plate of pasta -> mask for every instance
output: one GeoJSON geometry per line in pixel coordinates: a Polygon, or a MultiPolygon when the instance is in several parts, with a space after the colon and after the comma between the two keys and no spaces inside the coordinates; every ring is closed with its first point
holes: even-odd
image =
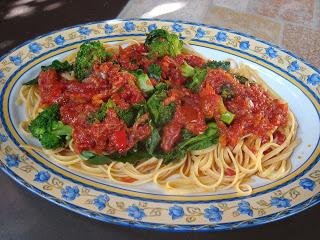
{"type": "Polygon", "coordinates": [[[107,222],[143,228],[176,231],[211,231],[232,229],[258,225],[281,219],[301,211],[320,202],[320,173],[319,152],[320,146],[319,101],[320,79],[319,70],[287,51],[257,38],[227,29],[185,22],[150,19],[129,19],[104,21],[79,25],[49,33],[22,44],[0,59],[1,118],[0,131],[0,168],[20,185],[54,203],[83,215],[107,222]]]}

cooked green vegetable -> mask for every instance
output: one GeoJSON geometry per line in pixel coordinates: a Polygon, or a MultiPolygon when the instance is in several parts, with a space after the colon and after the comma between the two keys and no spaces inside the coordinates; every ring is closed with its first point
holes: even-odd
{"type": "Polygon", "coordinates": [[[89,41],[91,42],[86,42],[81,45],[76,57],[75,66],[74,73],[75,71],[75,76],[77,80],[81,81],[90,75],[92,71],[93,64],[96,63],[100,63],[104,62],[107,58],[112,56],[112,54],[108,52],[106,52],[104,47],[102,43],[97,41],[89,41]]]}
{"type": "Polygon", "coordinates": [[[195,70],[195,72],[192,78],[192,81],[190,81],[186,83],[186,87],[190,89],[194,92],[198,92],[200,88],[202,83],[205,79],[207,72],[207,70],[205,69],[198,68],[194,68],[195,70]]]}
{"type": "Polygon", "coordinates": [[[38,77],[35,78],[29,81],[22,84],[23,85],[37,85],[38,83],[38,77]]]}
{"type": "MultiPolygon", "coordinates": [[[[57,71],[58,72],[64,72],[71,71],[73,70],[73,66],[67,61],[61,62],[59,60],[55,60],[50,64],[52,65],[45,66],[41,66],[41,70],[43,71],[47,71],[49,69],[53,69],[57,71]]],[[[23,85],[37,85],[38,83],[38,77],[35,78],[27,82],[23,83],[23,85]]]]}
{"type": "Polygon", "coordinates": [[[43,111],[32,121],[28,127],[29,130],[34,137],[38,138],[43,147],[47,149],[55,149],[61,147],[65,144],[66,140],[69,140],[72,133],[72,129],[69,125],[65,125],[60,121],[59,105],[53,104],[48,108],[43,111]]]}
{"type": "Polygon", "coordinates": [[[90,164],[97,165],[109,164],[113,161],[122,162],[127,162],[133,164],[137,163],[137,162],[145,160],[151,157],[152,156],[148,153],[144,151],[130,151],[125,155],[118,154],[104,155],[98,155],[92,152],[88,151],[83,151],[81,154],[82,158],[86,160],[86,162],[90,164]]]}
{"type": "Polygon", "coordinates": [[[169,152],[163,152],[157,151],[159,152],[154,153],[155,157],[157,157],[159,159],[163,159],[164,163],[168,163],[173,161],[175,160],[179,160],[183,158],[185,156],[186,152],[183,150],[173,149],[175,150],[173,150],[169,152]]]}
{"type": "Polygon", "coordinates": [[[148,76],[155,79],[159,81],[162,73],[162,70],[160,66],[154,63],[152,64],[148,67],[148,76]]]}
{"type": "Polygon", "coordinates": [[[161,140],[161,137],[158,130],[152,122],[151,120],[149,123],[149,124],[151,128],[151,135],[146,141],[146,148],[149,154],[153,154],[153,153],[159,144],[161,140]]]}
{"type": "Polygon", "coordinates": [[[252,83],[252,81],[251,81],[247,78],[243,76],[239,75],[235,75],[236,79],[242,84],[246,84],[248,81],[248,83],[252,83]]]}
{"type": "MultiPolygon", "coordinates": [[[[153,121],[157,127],[161,127],[172,119],[175,108],[175,104],[173,103],[167,104],[169,105],[164,105],[163,102],[167,97],[167,95],[166,90],[162,89],[159,90],[158,90],[148,99],[147,103],[147,107],[153,121]]],[[[164,85],[161,86],[164,87],[164,85]]]]}
{"type": "Polygon", "coordinates": [[[109,101],[103,103],[97,111],[90,114],[89,115],[86,120],[87,120],[88,123],[92,124],[96,122],[100,122],[103,121],[106,115],[107,110],[110,108],[114,108],[115,105],[111,99],[107,100],[109,101]]]}
{"type": "Polygon", "coordinates": [[[187,136],[190,138],[186,138],[186,134],[184,135],[185,139],[176,146],[180,149],[184,149],[186,151],[199,150],[204,149],[216,143],[217,143],[219,136],[219,131],[217,126],[216,123],[212,122],[208,124],[208,129],[203,133],[193,137],[187,136]]]}
{"type": "Polygon", "coordinates": [[[220,68],[226,71],[229,71],[230,69],[230,62],[228,61],[217,61],[211,60],[213,61],[210,61],[203,66],[206,67],[214,69],[219,68],[220,68]]]}
{"type": "Polygon", "coordinates": [[[91,113],[87,118],[87,122],[91,124],[95,123],[96,122],[100,122],[104,120],[106,116],[107,110],[111,108],[115,110],[119,118],[120,118],[125,121],[126,125],[130,128],[134,123],[135,119],[136,119],[140,112],[140,110],[146,111],[142,110],[145,108],[144,104],[136,104],[127,109],[122,109],[116,106],[114,102],[110,99],[107,102],[103,103],[99,109],[95,112],[91,113]]]}
{"type": "Polygon", "coordinates": [[[166,162],[168,162],[179,159],[183,158],[188,151],[199,150],[207,148],[218,142],[219,136],[219,130],[216,124],[217,123],[212,122],[208,124],[208,129],[203,133],[199,135],[195,136],[191,133],[184,129],[182,132],[181,136],[182,138],[178,144],[172,151],[165,153],[159,153],[155,156],[162,159],[166,162]]]}
{"type": "Polygon", "coordinates": [[[154,88],[151,81],[148,76],[148,75],[143,72],[144,71],[140,69],[136,71],[133,71],[132,73],[137,79],[138,87],[144,92],[142,93],[148,94],[154,90],[154,88]]]}
{"type": "Polygon", "coordinates": [[[129,127],[133,126],[134,122],[142,115],[146,112],[146,108],[145,103],[142,103],[133,105],[129,108],[124,110],[125,109],[120,109],[119,107],[115,106],[114,108],[117,113],[118,117],[125,121],[126,125],[129,127]]]}
{"type": "Polygon", "coordinates": [[[158,29],[151,31],[147,36],[145,41],[145,45],[148,49],[149,53],[152,57],[162,57],[166,55],[172,56],[174,57],[180,54],[182,50],[183,42],[183,41],[179,39],[179,36],[175,34],[171,34],[167,31],[162,29],[158,29]]]}
{"type": "Polygon", "coordinates": [[[73,70],[73,66],[67,61],[62,62],[58,60],[54,60],[51,64],[52,65],[45,66],[41,66],[41,70],[43,71],[47,71],[49,69],[53,69],[57,71],[58,72],[64,72],[71,71],[73,70]]]}
{"type": "Polygon", "coordinates": [[[126,155],[117,154],[105,155],[96,155],[95,153],[88,151],[83,151],[81,154],[82,158],[86,160],[88,163],[97,165],[104,164],[108,164],[113,161],[124,162],[128,162],[134,164],[139,161],[145,160],[151,157],[151,156],[155,156],[167,163],[168,162],[183,158],[187,151],[198,150],[206,148],[212,145],[217,143],[219,136],[219,131],[215,123],[209,123],[208,128],[205,132],[197,136],[195,136],[186,130],[183,130],[182,135],[182,139],[175,149],[169,152],[165,153],[159,151],[155,151],[157,147],[160,142],[160,136],[158,132],[155,127],[151,125],[152,129],[152,134],[146,142],[147,152],[140,150],[133,150],[129,151],[126,155]]]}
{"type": "Polygon", "coordinates": [[[164,83],[165,82],[161,82],[159,83],[155,86],[155,90],[157,91],[168,90],[169,88],[168,84],[164,83]]]}
{"type": "Polygon", "coordinates": [[[186,63],[182,64],[184,65],[181,65],[180,69],[183,76],[186,77],[193,77],[195,74],[195,69],[193,67],[186,63]]]}
{"type": "Polygon", "coordinates": [[[222,114],[221,115],[220,120],[229,125],[230,124],[231,124],[235,117],[235,114],[232,113],[228,111],[227,111],[222,114]]]}
{"type": "Polygon", "coordinates": [[[223,99],[228,100],[232,99],[235,95],[232,85],[228,84],[224,84],[226,85],[221,86],[220,90],[220,94],[223,99]]]}

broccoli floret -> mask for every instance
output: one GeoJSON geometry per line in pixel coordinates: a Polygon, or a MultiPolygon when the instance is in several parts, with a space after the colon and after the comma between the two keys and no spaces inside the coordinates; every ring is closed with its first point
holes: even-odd
{"type": "Polygon", "coordinates": [[[42,146],[46,149],[56,149],[63,146],[65,142],[61,141],[61,137],[54,134],[50,132],[49,132],[45,134],[40,138],[40,142],[42,146]]]}
{"type": "Polygon", "coordinates": [[[226,84],[226,85],[221,86],[220,90],[220,94],[223,99],[228,100],[232,99],[235,95],[235,94],[231,85],[230,84],[226,84]]]}
{"type": "Polygon", "coordinates": [[[58,104],[53,104],[48,108],[41,112],[30,124],[28,128],[31,133],[34,137],[38,138],[42,137],[42,136],[47,130],[48,125],[51,125],[52,121],[58,121],[60,117],[59,108],[58,104]]]}
{"type": "Polygon", "coordinates": [[[87,77],[91,74],[93,65],[95,63],[101,63],[105,61],[107,57],[113,56],[112,55],[112,54],[106,52],[104,47],[102,43],[97,41],[92,41],[90,42],[86,42],[81,45],[76,57],[75,66],[74,73],[75,71],[75,77],[80,81],[87,77]]]}
{"type": "Polygon", "coordinates": [[[179,39],[179,36],[175,34],[171,34],[167,31],[162,29],[158,29],[151,31],[147,36],[145,41],[145,45],[147,48],[149,52],[152,57],[162,57],[167,55],[175,57],[181,53],[183,44],[183,41],[179,39]]]}
{"type": "Polygon", "coordinates": [[[64,145],[66,140],[69,140],[72,133],[72,129],[69,125],[65,125],[60,121],[59,104],[54,104],[49,107],[40,113],[30,124],[28,128],[32,135],[38,139],[44,148],[49,149],[55,149],[60,147],[64,145]]]}

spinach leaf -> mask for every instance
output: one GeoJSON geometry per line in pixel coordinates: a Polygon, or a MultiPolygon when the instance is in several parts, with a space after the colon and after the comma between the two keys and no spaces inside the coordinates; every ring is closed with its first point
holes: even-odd
{"type": "Polygon", "coordinates": [[[207,62],[204,66],[204,67],[213,68],[211,69],[221,68],[226,71],[229,71],[230,69],[230,62],[228,61],[215,61],[214,60],[207,62]]]}
{"type": "Polygon", "coordinates": [[[252,80],[249,80],[249,79],[243,76],[235,74],[235,76],[234,74],[235,78],[240,82],[238,83],[244,84],[248,83],[252,84],[256,83],[252,80]]]}
{"type": "Polygon", "coordinates": [[[146,108],[145,103],[140,103],[138,104],[133,105],[129,108],[124,110],[116,106],[114,108],[117,113],[118,117],[125,121],[126,125],[129,127],[133,126],[134,122],[141,116],[146,112],[146,108]]]}
{"type": "Polygon", "coordinates": [[[190,89],[194,92],[198,92],[200,87],[202,83],[205,79],[207,72],[207,70],[205,69],[195,68],[194,71],[195,72],[192,78],[192,80],[186,83],[186,87],[190,89]]]}
{"type": "Polygon", "coordinates": [[[131,126],[134,124],[135,117],[135,113],[132,108],[125,109],[121,109],[117,107],[115,109],[117,113],[117,114],[119,117],[120,118],[126,123],[126,125],[130,127],[131,126]]]}
{"type": "Polygon", "coordinates": [[[100,109],[95,112],[91,113],[87,118],[87,122],[91,124],[92,124],[98,121],[99,122],[103,121],[105,119],[107,110],[111,108],[115,110],[119,118],[121,118],[125,122],[128,127],[131,127],[134,123],[136,119],[144,113],[145,113],[145,103],[136,104],[127,109],[122,109],[116,106],[113,101],[110,98],[109,100],[101,105],[100,109]]]}
{"type": "Polygon", "coordinates": [[[219,135],[219,131],[216,123],[212,123],[214,122],[208,124],[208,129],[203,133],[194,137],[190,138],[188,138],[179,143],[177,146],[180,149],[184,149],[187,151],[204,149],[216,143],[218,139],[219,135]]]}
{"type": "Polygon", "coordinates": [[[109,164],[114,160],[112,159],[107,155],[97,155],[95,156],[90,158],[86,160],[86,162],[93,165],[98,165],[109,164]]]}
{"type": "Polygon", "coordinates": [[[35,78],[29,81],[22,84],[23,85],[38,85],[38,77],[35,78]]]}
{"type": "Polygon", "coordinates": [[[99,122],[103,121],[106,116],[106,113],[109,108],[114,108],[115,105],[111,99],[107,100],[109,101],[103,103],[99,109],[97,111],[93,112],[90,114],[89,115],[86,120],[87,120],[88,123],[92,124],[98,121],[99,122]]]}
{"type": "Polygon", "coordinates": [[[174,150],[164,153],[166,152],[161,152],[159,151],[153,154],[159,159],[163,159],[164,163],[168,163],[173,161],[182,159],[185,156],[186,152],[185,150],[174,149],[174,150]]]}
{"type": "Polygon", "coordinates": [[[208,129],[203,133],[199,135],[195,136],[191,133],[188,131],[184,129],[181,134],[181,139],[177,146],[171,151],[166,153],[161,153],[157,155],[158,157],[163,159],[165,163],[166,162],[175,161],[173,160],[181,159],[188,151],[199,150],[207,148],[218,142],[219,136],[219,131],[216,124],[212,122],[208,124],[208,129]]]}
{"type": "Polygon", "coordinates": [[[41,70],[43,71],[47,71],[49,69],[53,69],[57,71],[58,72],[72,71],[73,70],[73,66],[67,61],[61,62],[59,60],[55,60],[50,64],[52,65],[46,66],[41,66],[41,70]]]}
{"type": "Polygon", "coordinates": [[[151,128],[151,135],[146,141],[146,147],[147,151],[149,154],[153,154],[153,153],[157,147],[161,140],[161,138],[158,130],[152,122],[150,120],[149,124],[151,128]]]}
{"type": "Polygon", "coordinates": [[[167,97],[167,94],[165,90],[158,90],[148,99],[147,103],[147,107],[153,121],[157,127],[161,127],[172,119],[174,111],[175,111],[175,104],[173,103],[167,104],[169,105],[164,105],[163,102],[167,97]]]}
{"type": "Polygon", "coordinates": [[[145,160],[151,157],[152,156],[144,151],[140,151],[132,152],[134,151],[129,152],[125,155],[118,154],[104,155],[98,155],[92,152],[88,151],[83,151],[81,154],[82,157],[87,163],[95,165],[109,164],[113,161],[122,162],[128,162],[132,164],[135,164],[136,162],[145,160]]]}

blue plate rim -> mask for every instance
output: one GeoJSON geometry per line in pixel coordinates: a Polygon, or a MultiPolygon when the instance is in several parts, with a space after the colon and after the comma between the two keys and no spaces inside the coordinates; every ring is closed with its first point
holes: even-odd
{"type": "MultiPolygon", "coordinates": [[[[302,202],[281,212],[284,214],[279,215],[279,212],[259,218],[255,218],[243,224],[240,224],[234,228],[230,228],[231,223],[227,223],[202,225],[197,229],[191,229],[192,225],[165,225],[157,223],[148,223],[140,221],[135,221],[129,220],[123,223],[123,220],[116,222],[114,221],[117,217],[106,215],[102,218],[88,214],[89,210],[83,209],[70,203],[63,201],[44,192],[27,183],[13,172],[11,170],[0,164],[0,169],[20,185],[30,191],[54,204],[85,216],[91,218],[106,222],[127,226],[132,226],[145,229],[156,229],[162,231],[171,231],[175,232],[186,231],[220,231],[236,229],[248,227],[252,227],[271,222],[277,221],[296,214],[313,206],[320,202],[320,193],[315,194],[313,197],[302,202]],[[154,228],[151,226],[157,226],[154,228]]],[[[318,69],[302,58],[297,56],[289,51],[283,48],[261,39],[248,34],[241,33],[228,28],[217,27],[212,25],[179,20],[168,20],[153,18],[154,19],[138,18],[130,18],[126,19],[116,19],[96,21],[79,24],[63,28],[46,33],[24,42],[20,44],[5,54],[0,57],[0,62],[2,60],[13,52],[31,42],[43,37],[69,29],[89,25],[118,21],[122,22],[131,21],[153,21],[188,24],[195,26],[203,26],[208,28],[220,30],[246,37],[265,44],[281,51],[297,59],[319,74],[320,70],[318,69]]],[[[319,154],[316,158],[315,162],[319,161],[319,154]]],[[[180,202],[178,201],[168,201],[171,203],[180,202]]],[[[187,201],[183,201],[180,203],[188,203],[187,201]]],[[[214,201],[204,201],[207,202],[216,202],[214,201]]],[[[197,203],[193,201],[192,203],[197,203]]]]}

